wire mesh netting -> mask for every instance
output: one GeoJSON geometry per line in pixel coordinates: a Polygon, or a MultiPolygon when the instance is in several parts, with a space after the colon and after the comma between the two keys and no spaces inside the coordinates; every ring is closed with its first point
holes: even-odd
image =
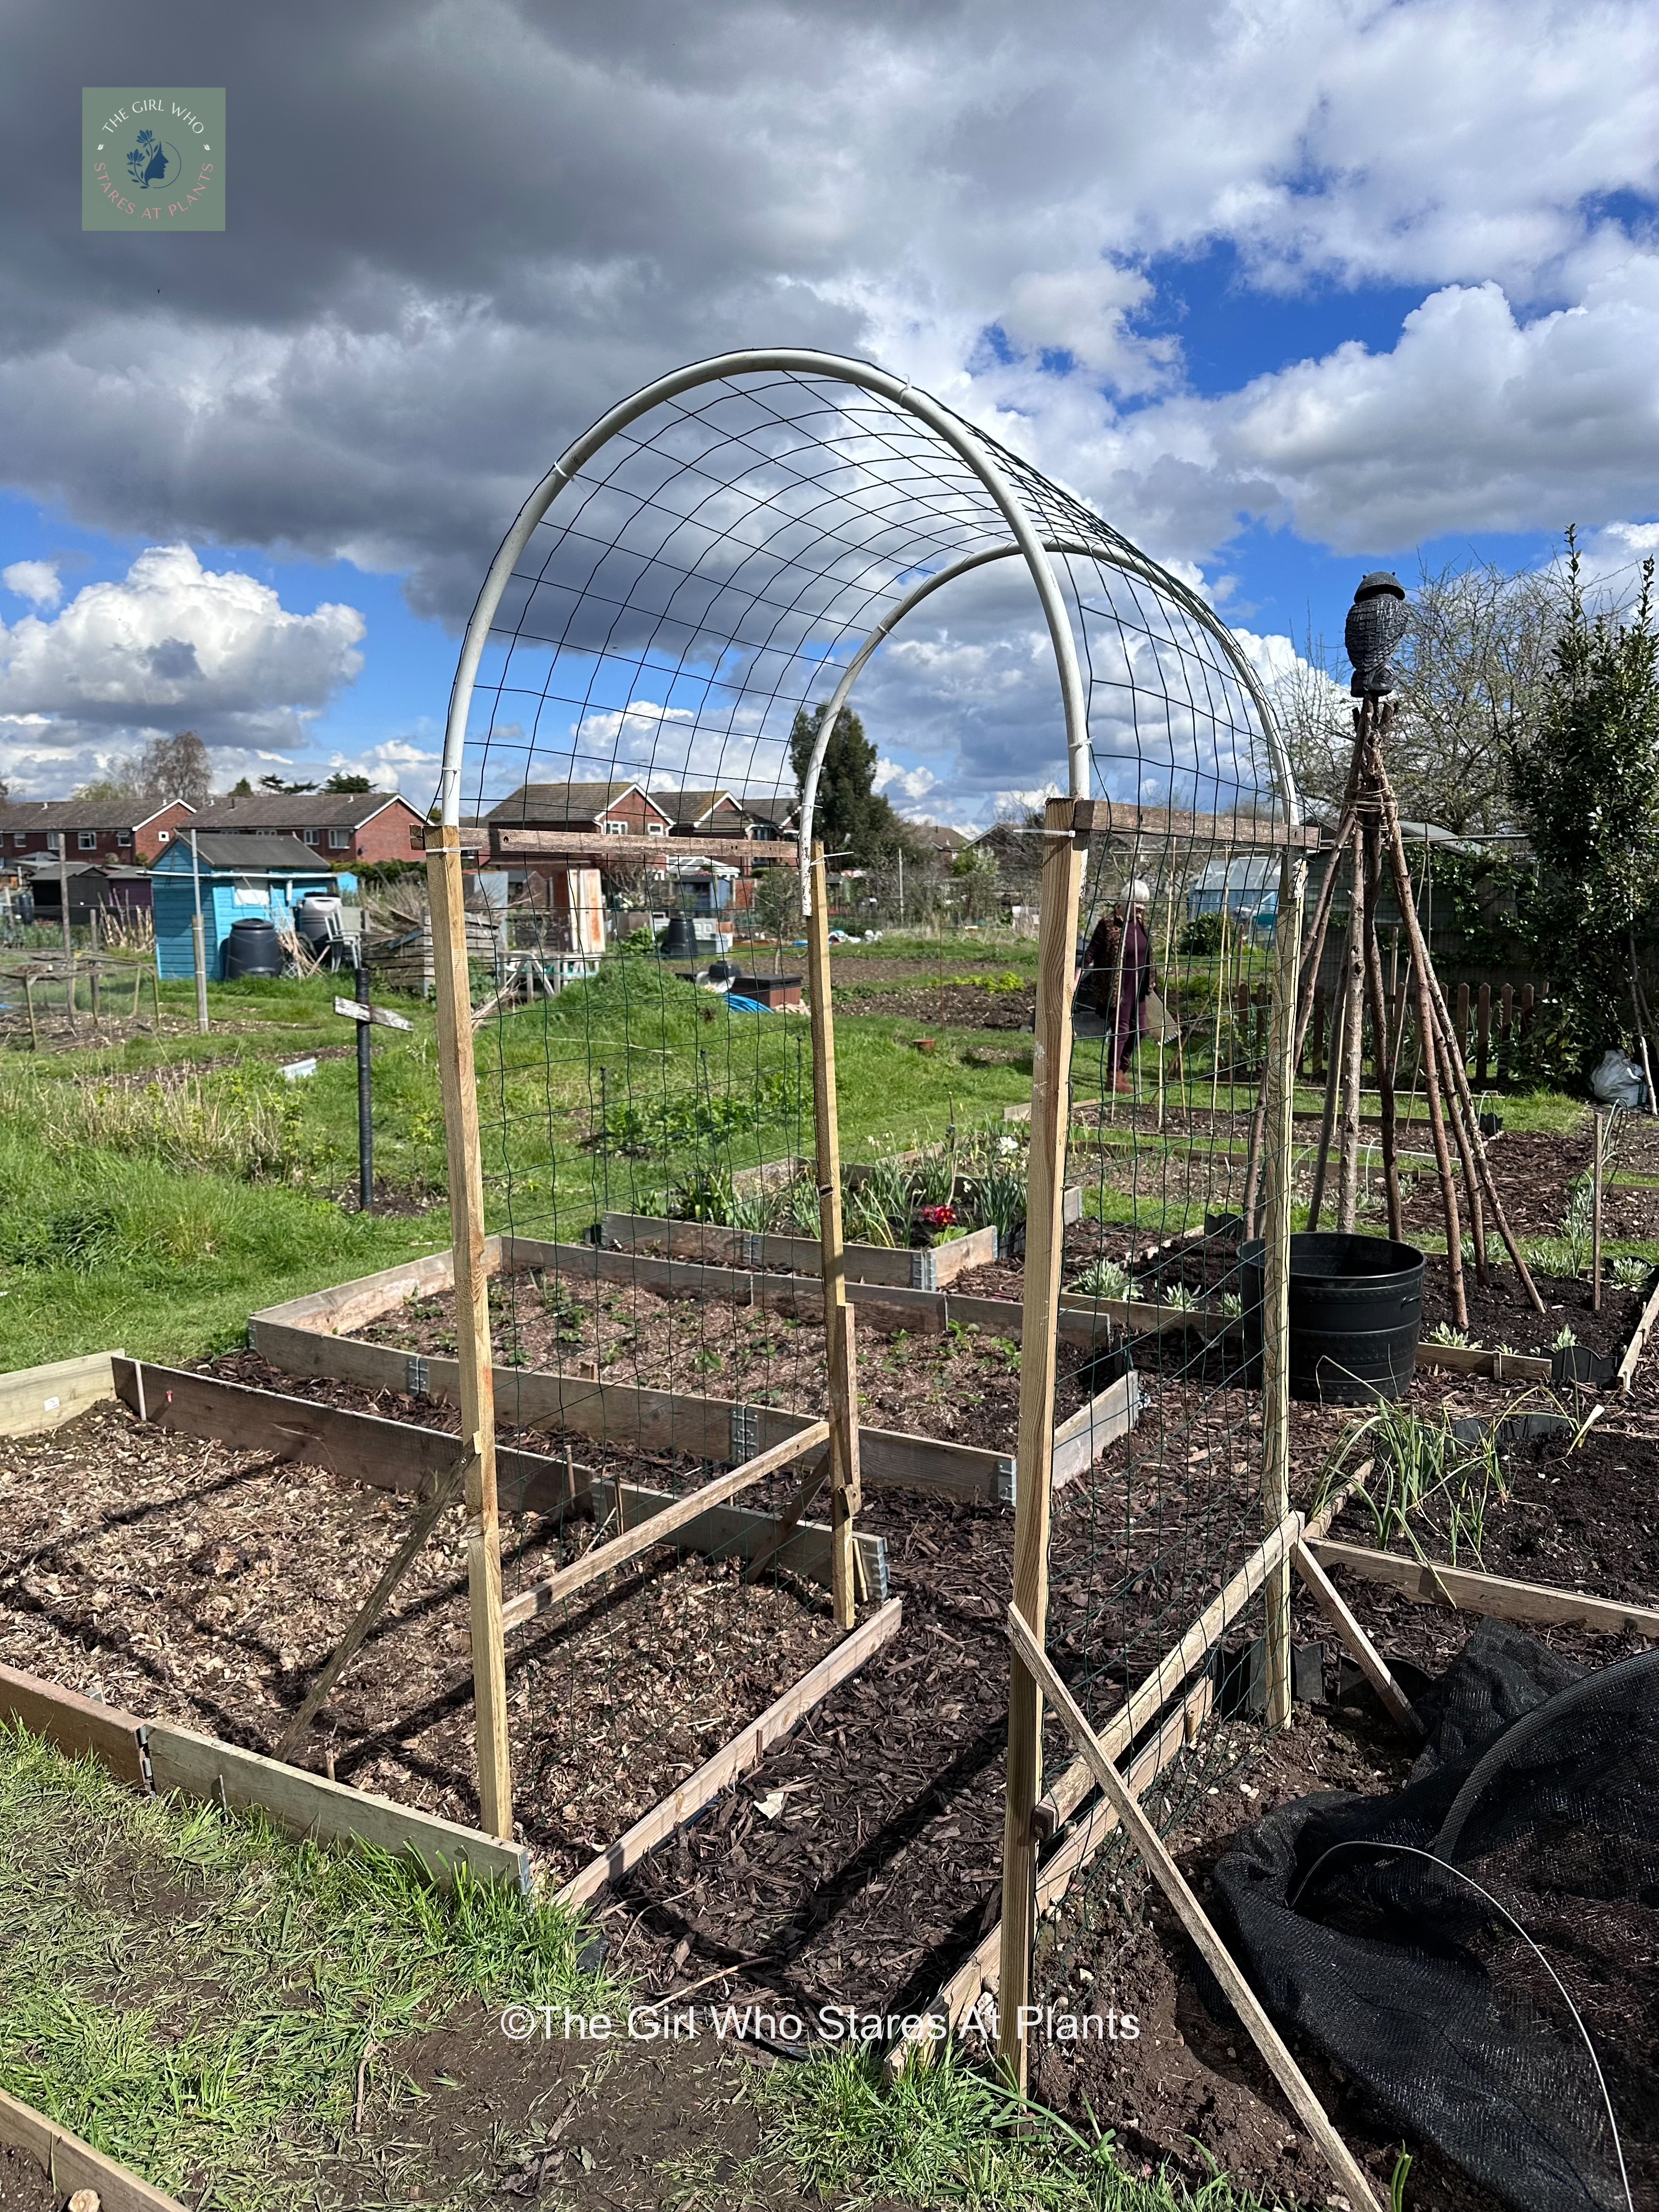
{"type": "MultiPolygon", "coordinates": [[[[1073,497],[980,434],[831,368],[757,367],[713,373],[634,414],[572,468],[524,540],[487,620],[459,761],[487,1209],[504,1243],[492,1300],[500,1420],[568,1454],[573,1503],[523,1522],[506,1566],[515,1759],[545,1841],[572,1857],[605,1843],[835,1638],[811,1510],[796,1552],[744,1575],[807,1470],[792,1468],[600,1583],[551,1603],[535,1594],[558,1564],[827,1407],[817,1182],[795,830],[817,713],[867,648],[944,574],[1018,555],[1009,501],[1048,548],[1081,684],[1090,794],[1109,802],[1090,854],[1079,963],[1064,1285],[1073,1315],[1054,1416],[1101,1441],[1056,1500],[1050,1639],[1098,1720],[1193,1619],[1261,1534],[1261,1396],[1239,1331],[1239,1239],[1268,1001],[1285,807],[1259,688],[1214,615],[1073,497]],[[1139,1424],[1120,1437],[1103,1400],[1133,1370],[1139,1424]]],[[[1007,1464],[1016,1451],[1027,1128],[975,1091],[965,1041],[927,1039],[930,1066],[854,997],[838,1022],[849,1275],[945,1291],[930,1318],[861,1320],[867,1421],[1007,1464]],[[951,1322],[951,1296],[987,1300],[979,1319],[951,1322]],[[947,1244],[976,1237],[971,1266],[956,1273],[947,1244]]],[[[1000,1778],[982,1759],[953,1789],[988,1837],[1000,1823],[1000,1778]]],[[[1041,836],[1018,823],[1000,834],[1011,881],[1038,864],[1041,836]]],[[[412,1316],[438,1349],[454,1321],[441,1297],[412,1316]]],[[[1012,1523],[988,1479],[974,1512],[1012,1523]]],[[[1044,775],[1066,777],[1059,712],[1044,775]]],[[[883,1522],[900,1587],[895,1500],[883,1522]]],[[[937,1725],[941,1775],[954,1753],[947,1720],[937,1725]]],[[[863,1557],[868,1596],[879,1595],[880,1559],[863,1557]]],[[[881,1869],[860,1819],[859,1864],[881,1869]]]]}

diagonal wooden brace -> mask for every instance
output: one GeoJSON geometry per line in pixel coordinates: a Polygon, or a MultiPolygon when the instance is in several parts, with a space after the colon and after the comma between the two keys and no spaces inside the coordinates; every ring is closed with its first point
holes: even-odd
{"type": "Polygon", "coordinates": [[[1390,1714],[1407,1733],[1420,1741],[1425,1733],[1424,1725],[1382,1658],[1323,1569],[1304,1541],[1297,1541],[1291,1555],[1297,1571],[1342,1639],[1353,1659],[1390,1714]]]}
{"type": "Polygon", "coordinates": [[[398,1547],[276,1745],[276,1757],[290,1761],[313,1720],[349,1663],[363,1644],[447,1510],[462,1493],[467,1471],[479,1453],[476,1437],[471,1447],[438,1481],[428,1500],[420,1506],[398,1547]]]}
{"type": "Polygon", "coordinates": [[[1301,2122],[1304,2124],[1353,2207],[1376,2208],[1379,2203],[1370,2181],[1330,2121],[1300,2069],[1130,1788],[1112,1762],[1022,1614],[1011,1604],[1007,1621],[1010,1643],[1067,1732],[1209,1968],[1218,1980],[1301,2122]]]}

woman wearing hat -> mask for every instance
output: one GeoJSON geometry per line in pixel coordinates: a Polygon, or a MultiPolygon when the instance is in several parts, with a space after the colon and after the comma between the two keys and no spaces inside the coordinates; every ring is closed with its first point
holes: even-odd
{"type": "Polygon", "coordinates": [[[1154,984],[1151,941],[1146,918],[1152,895],[1148,884],[1137,878],[1128,886],[1126,898],[1116,902],[1097,924],[1085,951],[1083,994],[1112,1030],[1107,1056],[1115,1090],[1126,1092],[1132,1088],[1127,1068],[1146,1026],[1146,1001],[1154,984]]]}

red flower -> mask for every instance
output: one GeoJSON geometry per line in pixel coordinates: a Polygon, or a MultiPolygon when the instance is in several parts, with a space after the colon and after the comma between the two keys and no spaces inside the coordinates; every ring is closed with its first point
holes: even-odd
{"type": "Polygon", "coordinates": [[[957,1218],[954,1207],[947,1205],[926,1206],[920,1209],[918,1218],[925,1226],[933,1229],[956,1225],[957,1218]]]}

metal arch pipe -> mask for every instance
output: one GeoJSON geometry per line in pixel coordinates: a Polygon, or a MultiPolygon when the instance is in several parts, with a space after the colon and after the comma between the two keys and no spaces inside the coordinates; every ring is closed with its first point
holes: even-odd
{"type": "Polygon", "coordinates": [[[470,618],[452,689],[439,782],[440,822],[447,828],[459,826],[462,759],[473,688],[489,630],[518,558],[561,489],[613,435],[655,406],[700,385],[735,375],[773,370],[836,378],[888,399],[924,422],[973,471],[1000,510],[1032,574],[1055,653],[1066,721],[1069,778],[1073,796],[1086,796],[1089,771],[1086,704],[1076,646],[1059,585],[1031,517],[1002,470],[968,426],[926,393],[872,364],[804,349],[765,349],[716,356],[673,371],[622,401],[574,442],[530,494],[492,562],[470,618]]]}
{"type": "MultiPolygon", "coordinates": [[[[1226,628],[1196,594],[1152,562],[1131,561],[1115,547],[1072,537],[1047,537],[1042,541],[1044,553],[1077,556],[1101,562],[1139,578],[1174,598],[1220,645],[1258,712],[1289,828],[1299,826],[1302,817],[1300,801],[1288,755],[1270,704],[1258,678],[1226,628]]],[[[799,844],[803,915],[811,912],[810,850],[817,789],[828,747],[841,712],[869,659],[894,629],[933,592],[974,569],[1019,554],[1023,548],[1013,543],[981,549],[961,557],[924,579],[877,624],[844,670],[823,713],[802,783],[799,844]]]]}

